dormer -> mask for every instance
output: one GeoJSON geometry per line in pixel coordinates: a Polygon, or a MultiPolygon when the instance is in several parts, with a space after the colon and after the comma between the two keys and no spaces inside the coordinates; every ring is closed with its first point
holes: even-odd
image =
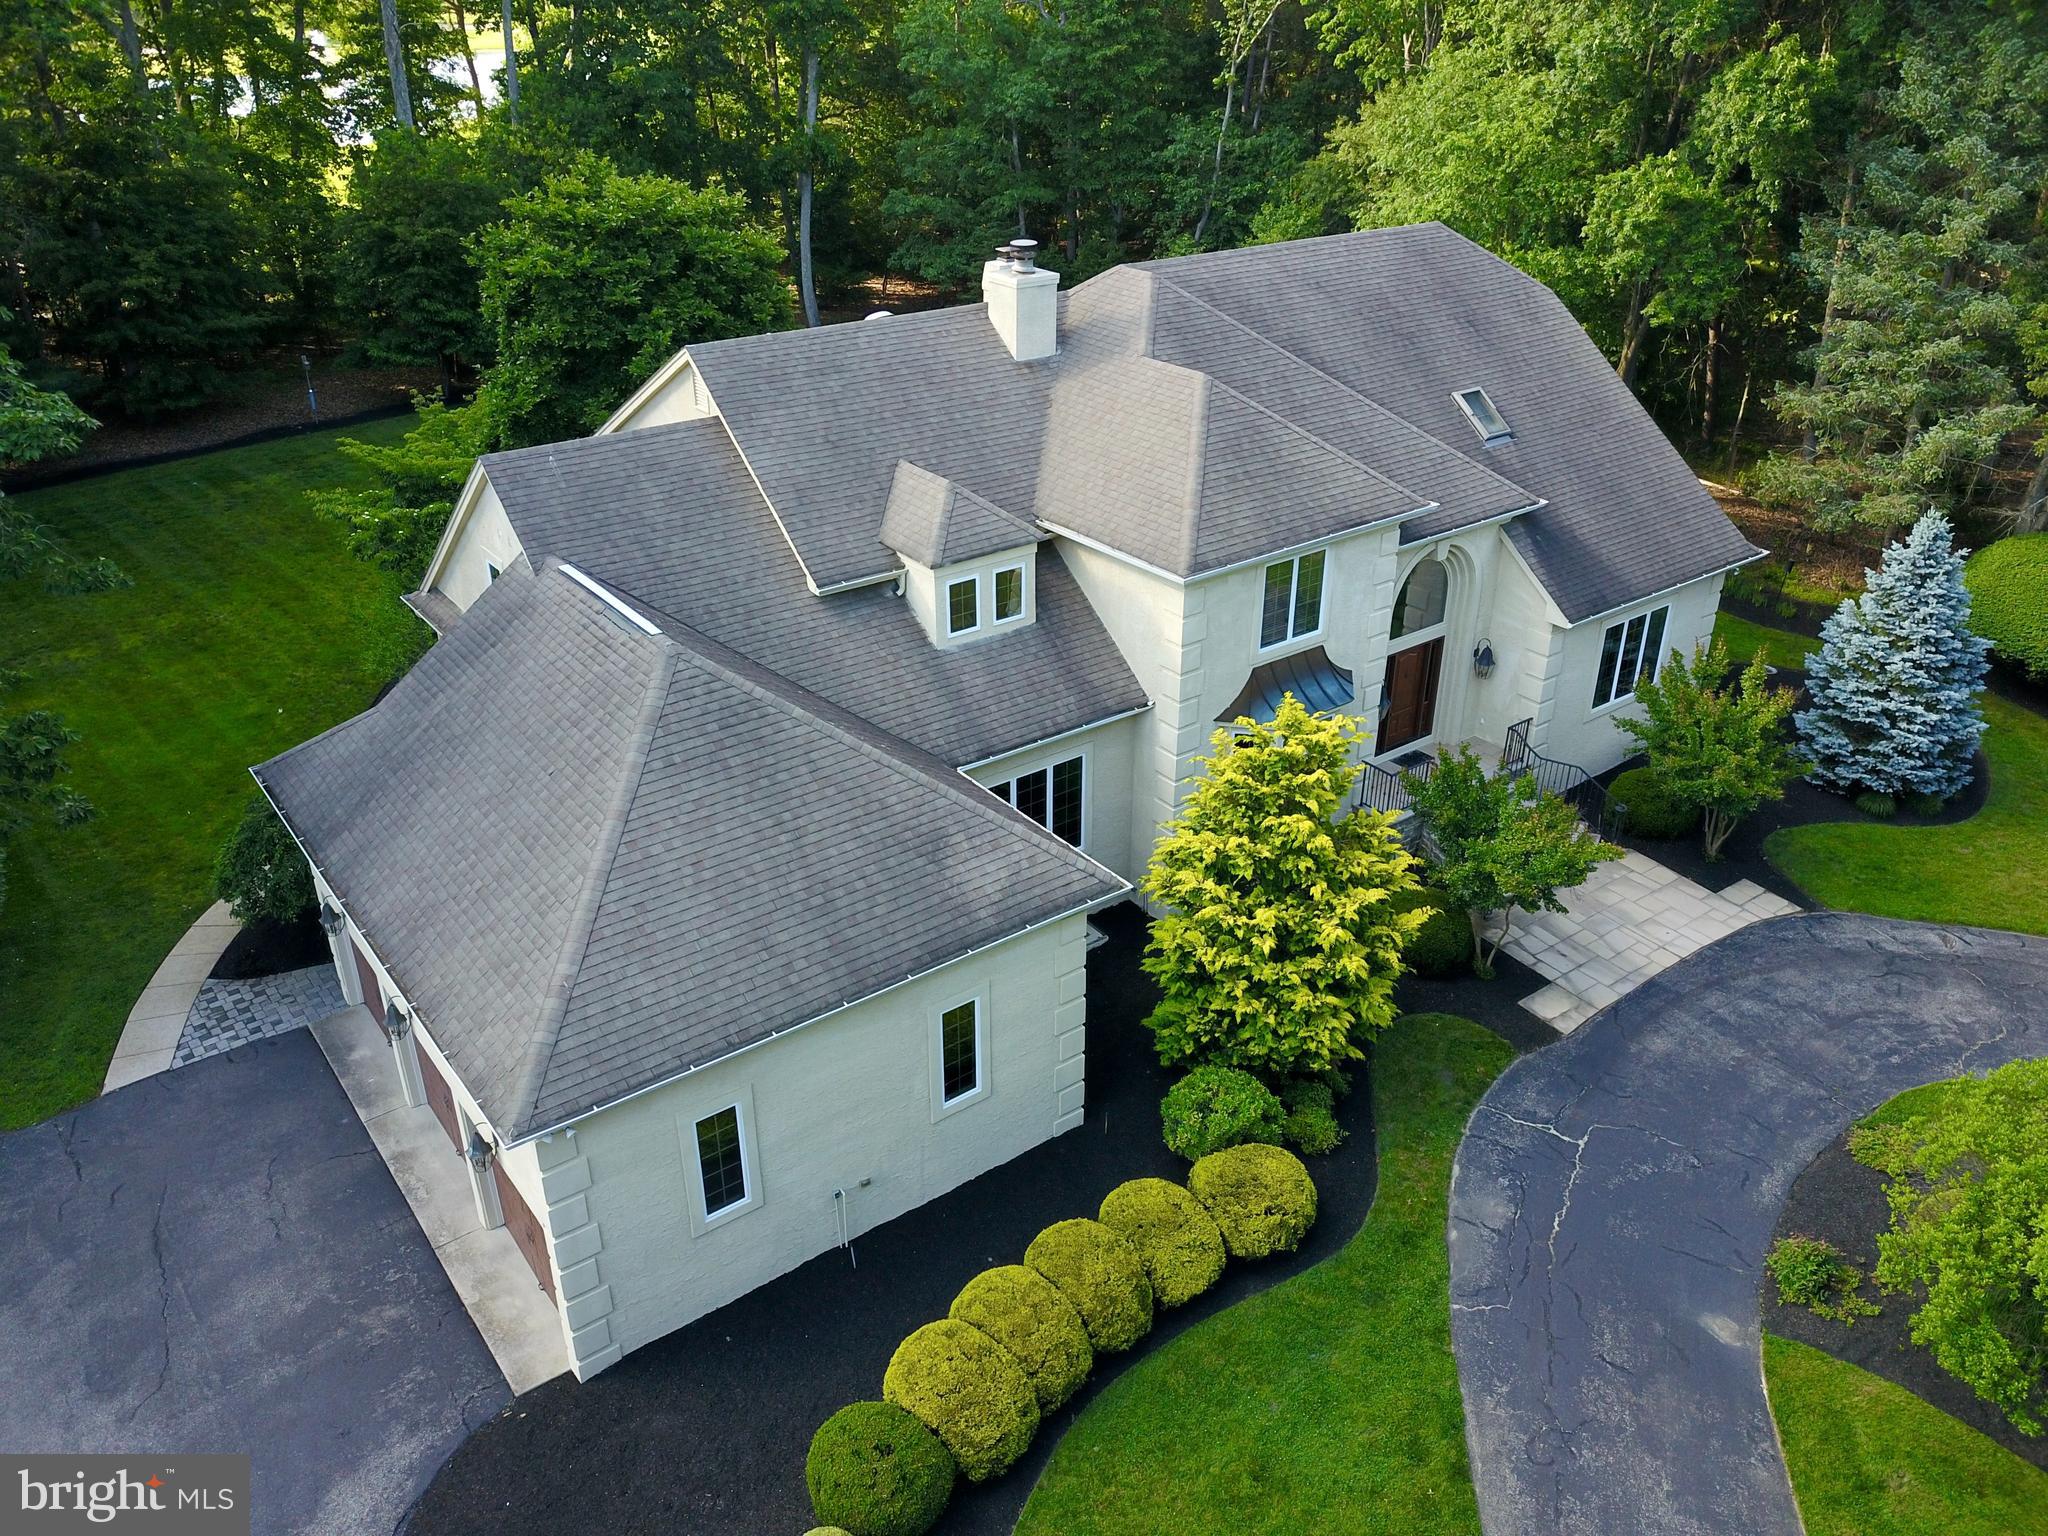
{"type": "Polygon", "coordinates": [[[1046,535],[1042,530],[948,479],[907,461],[898,461],[883,521],[880,540],[903,560],[903,595],[934,646],[946,648],[975,643],[1035,622],[1037,545],[1046,535]]]}

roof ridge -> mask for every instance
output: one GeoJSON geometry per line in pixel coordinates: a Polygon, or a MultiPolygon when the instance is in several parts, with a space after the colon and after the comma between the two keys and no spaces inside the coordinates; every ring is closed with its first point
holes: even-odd
{"type": "Polygon", "coordinates": [[[1419,496],[1409,488],[1311,431],[1220,380],[1214,380],[1214,387],[1254,411],[1268,418],[1317,447],[1395,491],[1410,498],[1418,508],[1436,505],[1429,498],[1419,496]]]}
{"type": "MultiPolygon", "coordinates": [[[[639,789],[647,757],[668,697],[681,648],[663,635],[646,636],[620,628],[619,633],[651,642],[658,648],[655,675],[648,681],[618,786],[600,829],[600,843],[589,861],[574,909],[571,913],[512,1098],[522,1132],[544,1086],[614,862],[639,789]]],[[[559,560],[550,567],[551,574],[560,572],[559,560]]]]}
{"type": "MultiPolygon", "coordinates": [[[[1198,382],[1195,406],[1191,414],[1185,513],[1182,522],[1181,564],[1192,569],[1200,542],[1200,532],[1207,453],[1206,448],[1210,415],[1209,400],[1218,383],[1213,377],[1199,370],[1192,370],[1198,382]]],[[[1158,364],[1161,360],[1149,358],[1149,333],[1147,359],[1158,364]]]]}
{"type": "MultiPolygon", "coordinates": [[[[1289,360],[1340,392],[1440,448],[1471,468],[1491,478],[1517,494],[1535,500],[1533,494],[1370,397],[1343,382],[1262,333],[1208,302],[1156,270],[1150,274],[1160,284],[1188,302],[1212,315],[1229,327],[1289,360]]],[[[1386,483],[1411,496],[1413,492],[1381,474],[1386,483]]]]}

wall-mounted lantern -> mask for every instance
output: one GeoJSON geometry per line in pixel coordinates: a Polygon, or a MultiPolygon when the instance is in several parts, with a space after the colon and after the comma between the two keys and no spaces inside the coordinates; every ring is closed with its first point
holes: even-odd
{"type": "Polygon", "coordinates": [[[396,999],[391,999],[386,1004],[384,1020],[384,1028],[394,1046],[403,1040],[410,1026],[411,1021],[403,1004],[396,999]]]}
{"type": "Polygon", "coordinates": [[[1482,680],[1491,676],[1496,666],[1496,658],[1489,638],[1483,640],[1474,648],[1472,665],[1475,675],[1482,680]]]}
{"type": "Polygon", "coordinates": [[[323,933],[332,938],[338,936],[342,930],[344,922],[342,915],[332,905],[323,903],[320,909],[318,920],[323,933]]]}

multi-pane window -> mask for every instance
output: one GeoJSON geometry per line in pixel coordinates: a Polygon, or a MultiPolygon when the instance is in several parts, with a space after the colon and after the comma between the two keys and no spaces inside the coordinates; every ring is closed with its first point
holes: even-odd
{"type": "Polygon", "coordinates": [[[1630,697],[1641,683],[1655,679],[1661,661],[1669,610],[1668,605],[1606,627],[1593,699],[1596,708],[1630,697]]]}
{"type": "Polygon", "coordinates": [[[949,583],[947,591],[948,615],[948,634],[960,634],[975,629],[979,623],[978,583],[977,578],[969,577],[949,583]]]}
{"type": "Polygon", "coordinates": [[[1455,398],[1469,421],[1487,446],[1510,440],[1514,434],[1484,390],[1479,388],[1469,388],[1456,392],[1455,398]]]}
{"type": "Polygon", "coordinates": [[[994,577],[994,619],[998,624],[1022,617],[1024,610],[1024,570],[1020,565],[996,570],[994,577]]]}
{"type": "Polygon", "coordinates": [[[1261,620],[1260,644],[1263,649],[1316,632],[1320,627],[1326,554],[1318,550],[1287,561],[1276,562],[1266,568],[1261,620]]]}
{"type": "Polygon", "coordinates": [[[980,1086],[979,1000],[971,999],[943,1012],[940,1023],[940,1055],[942,1102],[950,1104],[974,1094],[980,1086]]]}
{"type": "Polygon", "coordinates": [[[746,1179],[738,1107],[734,1104],[698,1121],[695,1130],[706,1219],[745,1202],[747,1198],[746,1179]]]}
{"type": "Polygon", "coordinates": [[[1083,840],[1084,812],[1084,760],[1077,756],[990,786],[990,791],[1075,846],[1080,846],[1083,840]]]}

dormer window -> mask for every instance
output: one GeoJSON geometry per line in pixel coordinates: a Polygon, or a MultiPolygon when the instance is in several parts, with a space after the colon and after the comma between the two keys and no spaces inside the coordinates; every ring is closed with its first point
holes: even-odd
{"type": "Polygon", "coordinates": [[[998,568],[994,574],[994,621],[999,625],[1023,618],[1025,610],[1025,567],[1020,564],[998,568]]]}
{"type": "Polygon", "coordinates": [[[1486,446],[1513,440],[1513,432],[1484,390],[1474,387],[1455,392],[1454,398],[1486,446]]]}
{"type": "Polygon", "coordinates": [[[948,634],[954,636],[970,633],[979,627],[979,583],[977,578],[971,576],[951,581],[947,586],[948,634]]]}

